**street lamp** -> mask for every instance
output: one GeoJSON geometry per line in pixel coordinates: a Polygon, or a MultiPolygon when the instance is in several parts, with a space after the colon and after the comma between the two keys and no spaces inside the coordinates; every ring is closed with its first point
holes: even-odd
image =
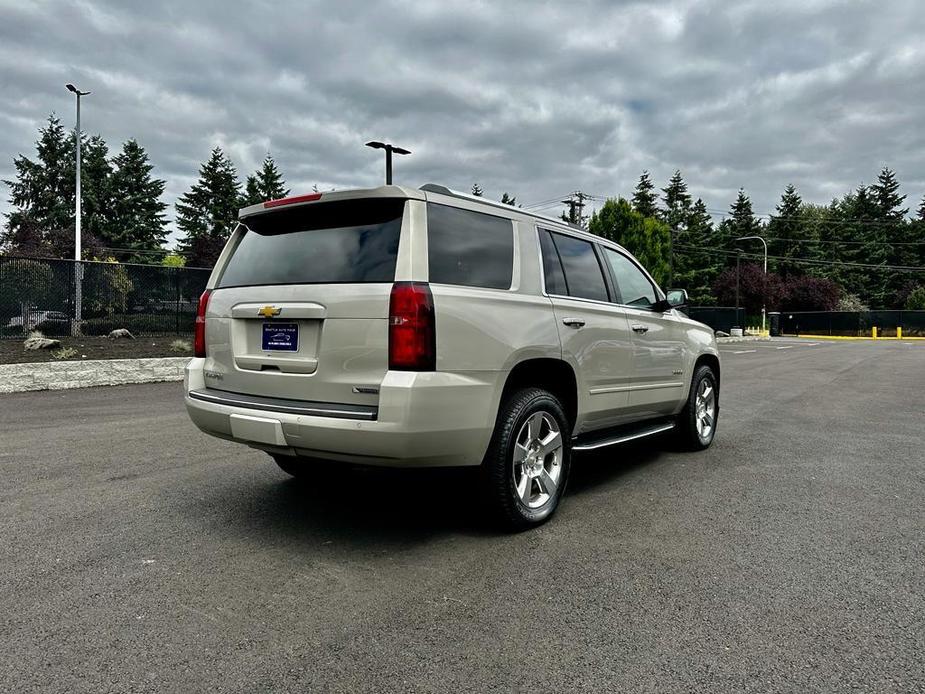
{"type": "Polygon", "coordinates": [[[76,179],[75,206],[75,320],[72,330],[73,337],[79,335],[82,307],[82,268],[80,263],[82,254],[81,241],[81,137],[80,114],[80,98],[91,93],[88,91],[81,91],[72,84],[68,83],[65,87],[76,96],[76,179]]]}
{"type": "Polygon", "coordinates": [[[735,239],[736,242],[747,240],[759,240],[762,242],[764,249],[764,269],[765,281],[764,281],[762,314],[762,332],[765,332],[766,322],[766,301],[767,271],[768,249],[767,243],[763,237],[757,236],[747,236],[735,239]]]}
{"type": "Polygon", "coordinates": [[[407,155],[412,153],[408,150],[388,143],[384,143],[377,141],[366,142],[366,146],[376,149],[384,149],[386,154],[386,185],[392,185],[392,154],[407,155]]]}

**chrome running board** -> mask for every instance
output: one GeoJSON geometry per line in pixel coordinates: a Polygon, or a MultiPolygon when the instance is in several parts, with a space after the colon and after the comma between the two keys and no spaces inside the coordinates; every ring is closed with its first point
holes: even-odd
{"type": "Polygon", "coordinates": [[[676,426],[674,422],[665,422],[645,428],[604,437],[599,439],[577,443],[572,446],[572,451],[579,452],[594,450],[599,448],[626,443],[634,440],[651,436],[672,430],[676,426]]]}

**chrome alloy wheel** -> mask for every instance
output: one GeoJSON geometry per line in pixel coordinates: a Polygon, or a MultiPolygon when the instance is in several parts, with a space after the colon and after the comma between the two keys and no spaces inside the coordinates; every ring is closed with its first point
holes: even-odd
{"type": "Polygon", "coordinates": [[[716,411],[716,405],[715,388],[708,378],[704,378],[701,382],[698,388],[695,401],[695,419],[697,432],[701,442],[706,443],[711,439],[715,427],[716,411]]]}
{"type": "Polygon", "coordinates": [[[536,509],[547,503],[556,493],[562,473],[562,462],[563,442],[559,427],[554,417],[547,412],[539,411],[530,415],[519,431],[514,446],[512,471],[515,493],[522,503],[530,509],[536,509]]]}

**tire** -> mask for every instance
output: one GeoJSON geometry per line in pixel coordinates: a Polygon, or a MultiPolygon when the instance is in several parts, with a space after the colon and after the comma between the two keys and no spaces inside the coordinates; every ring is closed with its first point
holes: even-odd
{"type": "Polygon", "coordinates": [[[694,451],[707,449],[714,440],[718,422],[719,408],[719,396],[718,383],[712,368],[706,365],[702,365],[696,369],[692,379],[691,386],[686,405],[678,416],[677,423],[677,431],[679,443],[684,449],[694,451]]]}
{"type": "Polygon", "coordinates": [[[482,465],[482,483],[485,500],[489,511],[503,528],[516,531],[528,529],[547,521],[556,510],[564,493],[570,467],[570,448],[571,428],[561,403],[553,394],[538,388],[528,388],[513,393],[501,405],[492,437],[482,465]]]}

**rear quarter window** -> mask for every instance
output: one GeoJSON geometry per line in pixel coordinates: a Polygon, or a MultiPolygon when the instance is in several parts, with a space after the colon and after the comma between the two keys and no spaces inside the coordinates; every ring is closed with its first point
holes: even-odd
{"type": "Polygon", "coordinates": [[[429,268],[429,282],[509,290],[512,280],[514,245],[513,224],[510,219],[428,202],[427,217],[429,268]]]}
{"type": "Polygon", "coordinates": [[[218,283],[218,288],[263,285],[338,283],[387,283],[394,279],[404,205],[404,199],[359,199],[284,208],[245,219],[246,230],[235,247],[218,283]]]}

